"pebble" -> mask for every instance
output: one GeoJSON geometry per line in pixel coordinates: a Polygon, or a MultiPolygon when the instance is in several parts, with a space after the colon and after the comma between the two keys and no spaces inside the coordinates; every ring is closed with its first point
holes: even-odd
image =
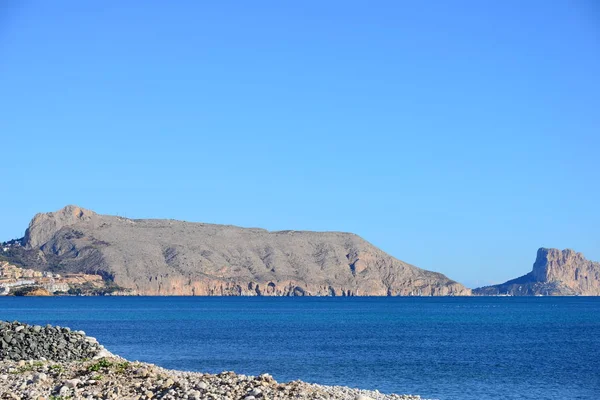
{"type": "Polygon", "coordinates": [[[38,383],[39,382],[44,381],[47,379],[47,375],[44,373],[36,373],[35,375],[34,373],[32,380],[34,383],[38,383]]]}
{"type": "Polygon", "coordinates": [[[69,388],[75,388],[82,382],[78,379],[73,379],[65,381],[65,385],[69,388]]]}

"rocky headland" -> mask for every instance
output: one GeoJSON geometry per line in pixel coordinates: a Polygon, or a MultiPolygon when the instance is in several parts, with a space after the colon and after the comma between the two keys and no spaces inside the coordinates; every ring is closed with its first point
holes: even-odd
{"type": "Polygon", "coordinates": [[[587,260],[584,255],[569,249],[562,250],[555,249],[539,248],[532,271],[525,275],[502,284],[478,288],[473,290],[474,295],[506,295],[521,296],[534,295],[570,296],[574,295],[593,296],[600,296],[600,263],[587,260]]]}
{"type": "Polygon", "coordinates": [[[49,326],[33,326],[16,322],[0,322],[0,399],[62,400],[67,399],[120,399],[127,400],[131,399],[250,400],[284,399],[339,400],[419,400],[420,396],[387,394],[338,386],[325,386],[298,381],[279,383],[269,375],[248,376],[227,372],[212,374],[167,370],[151,364],[139,362],[131,362],[108,352],[93,338],[87,336],[81,331],[72,332],[69,328],[49,326]]]}
{"type": "Polygon", "coordinates": [[[469,289],[439,273],[424,270],[394,258],[358,236],[350,233],[331,232],[283,231],[272,232],[262,229],[169,220],[133,219],[103,215],[75,206],[68,206],[56,212],[38,214],[32,220],[23,238],[1,255],[9,261],[27,268],[63,274],[85,274],[102,276],[105,281],[132,294],[151,295],[341,296],[470,295],[469,289]]]}

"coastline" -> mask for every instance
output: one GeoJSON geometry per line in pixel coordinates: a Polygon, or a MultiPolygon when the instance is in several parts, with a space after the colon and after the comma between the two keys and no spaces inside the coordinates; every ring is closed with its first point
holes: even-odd
{"type": "Polygon", "coordinates": [[[421,400],[421,396],[413,395],[383,394],[376,391],[358,389],[342,386],[329,386],[297,381],[279,383],[271,375],[247,376],[228,371],[217,374],[172,370],[166,369],[153,364],[136,361],[130,361],[109,352],[93,338],[81,331],[73,332],[69,328],[48,326],[33,326],[16,322],[0,322],[0,399],[62,400],[67,399],[137,399],[243,400],[279,399],[342,400],[421,400]]]}
{"type": "Polygon", "coordinates": [[[267,399],[275,399],[394,400],[422,400],[420,396],[412,395],[384,394],[378,392],[341,386],[329,386],[297,381],[279,383],[268,374],[253,376],[240,375],[230,371],[225,371],[219,374],[209,374],[165,369],[152,364],[140,362],[131,362],[117,356],[112,356],[94,360],[62,362],[42,360],[14,361],[0,361],[0,398],[45,400],[52,399],[188,399],[192,400],[211,399],[215,400],[238,399],[250,400],[267,399]]]}

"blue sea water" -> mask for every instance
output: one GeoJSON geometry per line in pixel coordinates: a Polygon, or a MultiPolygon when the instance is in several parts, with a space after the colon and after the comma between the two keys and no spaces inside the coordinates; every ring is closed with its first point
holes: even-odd
{"type": "Polygon", "coordinates": [[[279,381],[299,379],[322,384],[344,385],[388,392],[418,394],[424,397],[444,400],[529,399],[600,399],[600,298],[578,297],[519,297],[374,298],[154,297],[80,297],[26,298],[0,297],[0,319],[24,321],[33,324],[56,324],[82,330],[95,337],[111,351],[129,359],[151,362],[167,368],[213,372],[229,370],[252,375],[269,372],[279,381]]]}

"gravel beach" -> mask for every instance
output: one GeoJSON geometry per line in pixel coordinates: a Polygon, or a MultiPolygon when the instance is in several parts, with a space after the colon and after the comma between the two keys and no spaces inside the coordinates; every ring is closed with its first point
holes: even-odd
{"type": "Polygon", "coordinates": [[[48,326],[33,326],[15,322],[0,322],[0,399],[60,400],[73,399],[177,399],[246,400],[289,399],[390,400],[394,399],[419,400],[420,396],[388,394],[339,386],[325,386],[298,381],[279,383],[269,375],[248,376],[227,372],[209,374],[169,370],[147,363],[129,361],[110,353],[93,338],[87,336],[81,331],[72,331],[68,328],[48,326]]]}

